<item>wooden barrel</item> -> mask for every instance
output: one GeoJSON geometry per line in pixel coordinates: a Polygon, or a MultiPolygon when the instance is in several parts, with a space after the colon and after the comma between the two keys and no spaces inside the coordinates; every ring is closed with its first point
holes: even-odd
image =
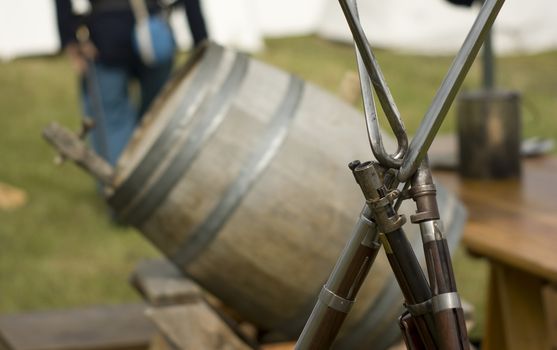
{"type": "MultiPolygon", "coordinates": [[[[211,44],[196,52],[186,66],[178,72],[149,112],[126,149],[117,167],[117,178],[109,202],[121,219],[135,226],[185,273],[244,317],[263,329],[280,333],[294,339],[299,335],[315,301],[354,225],[365,200],[346,165],[350,160],[371,158],[361,113],[322,90],[296,77],[234,51],[211,44]]],[[[372,342],[377,350],[385,347],[398,337],[396,318],[401,313],[402,299],[384,256],[380,256],[362,290],[339,342],[339,347],[353,349],[368,348],[372,342]]],[[[452,245],[458,240],[464,218],[463,210],[456,199],[440,190],[443,212],[452,245]]],[[[416,226],[408,229],[410,239],[421,255],[420,239],[416,226]]]]}

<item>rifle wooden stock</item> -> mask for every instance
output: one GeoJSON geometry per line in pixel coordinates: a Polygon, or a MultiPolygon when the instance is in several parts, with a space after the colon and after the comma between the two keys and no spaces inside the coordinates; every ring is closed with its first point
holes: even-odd
{"type": "Polygon", "coordinates": [[[447,350],[468,350],[469,346],[460,299],[457,293],[456,283],[452,266],[449,249],[439,221],[440,217],[436,196],[437,191],[433,181],[430,168],[426,157],[412,178],[409,193],[416,204],[416,214],[411,216],[411,221],[420,226],[432,297],[431,306],[437,330],[437,338],[440,349],[447,350]]]}
{"type": "MultiPolygon", "coordinates": [[[[447,293],[456,293],[457,289],[449,251],[446,239],[425,242],[424,247],[428,266],[429,278],[434,296],[447,293]]],[[[459,307],[434,312],[434,318],[439,334],[439,344],[442,349],[459,350],[468,350],[470,347],[465,322],[463,310],[459,307]]]]}
{"type": "MultiPolygon", "coordinates": [[[[344,275],[337,290],[331,291],[335,294],[347,300],[354,301],[357,294],[379,250],[379,245],[377,248],[360,245],[357,250],[344,275]]],[[[328,306],[324,316],[316,326],[317,330],[314,334],[310,343],[306,349],[311,350],[320,350],[330,348],[337,336],[348,313],[339,311],[328,306]]]]}
{"type": "Polygon", "coordinates": [[[330,298],[328,303],[326,297],[334,298],[338,301],[344,301],[351,304],[355,299],[376,257],[381,246],[379,242],[375,225],[369,218],[371,212],[366,204],[356,225],[351,238],[345,247],[330,276],[322,291],[309,319],[296,345],[296,350],[320,350],[330,348],[336,338],[349,311],[349,306],[342,310],[330,298]]]}
{"type": "Polygon", "coordinates": [[[409,313],[405,313],[399,317],[399,324],[402,333],[403,339],[408,350],[429,350],[422,341],[421,337],[419,333],[418,325],[415,318],[409,313]]]}
{"type": "MultiPolygon", "coordinates": [[[[399,229],[384,235],[383,243],[387,256],[389,262],[405,299],[407,305],[415,305],[430,301],[432,294],[429,285],[409,242],[403,230],[399,229]]],[[[423,343],[426,344],[428,349],[438,349],[436,338],[437,332],[433,316],[429,311],[421,315],[413,317],[415,321],[417,330],[423,343]]]]}
{"type": "Polygon", "coordinates": [[[297,344],[296,350],[318,350],[329,349],[336,338],[345,319],[346,319],[347,314],[328,307],[321,320],[316,327],[316,332],[312,334],[311,338],[307,345],[302,346],[297,344]]]}

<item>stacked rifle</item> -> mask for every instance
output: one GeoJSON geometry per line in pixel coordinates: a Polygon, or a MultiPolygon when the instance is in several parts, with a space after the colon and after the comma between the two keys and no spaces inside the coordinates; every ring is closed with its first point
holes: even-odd
{"type": "Polygon", "coordinates": [[[365,162],[355,161],[348,165],[364,195],[366,202],[351,236],[325,285],[296,345],[297,350],[316,349],[327,349],[331,347],[381,247],[385,250],[389,263],[404,297],[405,312],[399,317],[399,323],[407,349],[422,349],[461,350],[470,348],[460,299],[457,290],[448,245],[444,235],[436,198],[436,191],[427,159],[427,152],[484,40],[505,0],[486,0],[461,49],[455,59],[422,122],[415,136],[410,144],[399,112],[359,21],[356,0],[339,0],[342,9],[354,38],[369,140],[376,161],[365,162]],[[411,199],[416,203],[416,213],[410,217],[411,223],[419,225],[425,254],[427,275],[422,269],[403,228],[407,218],[398,213],[402,200],[411,199]],[[398,142],[397,151],[391,155],[387,153],[383,145],[374,98],[374,91],[398,142]]]}

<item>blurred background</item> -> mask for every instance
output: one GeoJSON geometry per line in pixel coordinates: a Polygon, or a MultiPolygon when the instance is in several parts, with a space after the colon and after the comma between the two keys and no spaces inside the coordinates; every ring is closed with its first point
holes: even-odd
{"type": "MultiPolygon", "coordinates": [[[[129,301],[139,298],[125,281],[139,259],[159,255],[148,242],[132,230],[112,223],[90,177],[70,164],[60,168],[53,164],[54,153],[40,137],[40,131],[50,121],[55,120],[73,129],[78,130],[80,111],[76,86],[77,80],[66,57],[60,55],[53,0],[19,1],[0,0],[0,313],[7,313],[129,301]]],[[[211,38],[219,43],[253,53],[257,58],[293,73],[334,93],[339,93],[339,87],[346,74],[356,70],[351,37],[337,2],[321,0],[203,0],[203,7],[211,38]]],[[[361,0],[360,7],[362,20],[410,132],[414,132],[479,9],[458,8],[440,0],[361,0]]],[[[557,140],[557,46],[557,3],[551,0],[507,1],[495,26],[494,41],[498,86],[522,92],[523,136],[537,136],[557,140]]],[[[487,270],[485,261],[469,257],[462,248],[455,255],[455,269],[462,296],[476,307],[477,322],[471,338],[479,338],[483,333],[487,270]]],[[[191,40],[183,18],[177,15],[171,19],[180,46],[179,63],[186,59],[191,40]]],[[[482,66],[477,61],[462,88],[471,91],[481,85],[482,66]]],[[[441,130],[446,133],[455,132],[455,114],[452,110],[441,130]]],[[[87,2],[76,0],[75,7],[86,10],[87,2]]]]}

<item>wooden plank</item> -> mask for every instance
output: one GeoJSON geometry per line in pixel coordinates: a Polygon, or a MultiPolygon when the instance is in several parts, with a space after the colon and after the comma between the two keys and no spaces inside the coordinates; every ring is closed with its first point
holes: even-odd
{"type": "Polygon", "coordinates": [[[202,290],[197,284],[186,277],[171,263],[165,259],[154,259],[152,260],[146,260],[139,263],[131,277],[131,283],[145,298],[148,303],[154,306],[159,306],[193,302],[199,300],[202,296],[202,290]]]}
{"type": "Polygon", "coordinates": [[[159,333],[153,337],[153,338],[149,347],[149,350],[178,350],[176,347],[171,344],[167,338],[163,334],[159,333]]]}
{"type": "Polygon", "coordinates": [[[500,288],[496,276],[496,272],[492,266],[490,273],[487,307],[486,314],[487,312],[485,331],[484,337],[482,345],[482,349],[489,350],[507,349],[502,317],[502,308],[501,301],[499,296],[500,292],[500,288]]]}
{"type": "Polygon", "coordinates": [[[52,145],[62,157],[72,161],[82,168],[102,183],[106,185],[111,185],[114,173],[114,168],[87,146],[84,141],[80,139],[77,135],[56,123],[52,123],[43,129],[43,138],[52,145]]]}
{"type": "Polygon", "coordinates": [[[545,314],[546,318],[547,332],[549,336],[550,349],[557,349],[557,286],[553,285],[549,285],[543,288],[543,295],[545,314]]]}
{"type": "Polygon", "coordinates": [[[551,186],[557,166],[557,157],[547,157],[541,159],[525,161],[523,168],[523,176],[521,181],[465,181],[458,178],[454,173],[436,172],[436,177],[445,185],[457,193],[469,210],[469,221],[466,227],[463,242],[469,250],[475,254],[493,259],[552,281],[557,281],[557,256],[554,252],[557,248],[557,218],[554,214],[557,210],[557,186],[551,186]]]}
{"type": "Polygon", "coordinates": [[[52,311],[13,315],[0,316],[0,337],[4,340],[6,348],[12,350],[117,350],[146,349],[155,330],[154,325],[144,316],[145,304],[131,304],[129,305],[103,306],[74,310],[52,311]]]}
{"type": "Polygon", "coordinates": [[[510,350],[529,349],[548,349],[548,338],[541,292],[543,283],[540,279],[527,273],[498,264],[493,264],[493,270],[494,276],[497,287],[500,309],[501,325],[504,333],[506,349],[510,350]]]}
{"type": "Polygon", "coordinates": [[[162,334],[169,340],[170,344],[178,349],[187,350],[194,350],[198,349],[209,350],[247,350],[252,349],[242,341],[219,317],[205,302],[197,302],[178,306],[172,306],[152,308],[148,310],[148,316],[155,322],[162,334]]]}
{"type": "Polygon", "coordinates": [[[293,350],[295,345],[295,343],[293,342],[291,343],[282,343],[263,345],[261,348],[261,350],[293,350]]]}

